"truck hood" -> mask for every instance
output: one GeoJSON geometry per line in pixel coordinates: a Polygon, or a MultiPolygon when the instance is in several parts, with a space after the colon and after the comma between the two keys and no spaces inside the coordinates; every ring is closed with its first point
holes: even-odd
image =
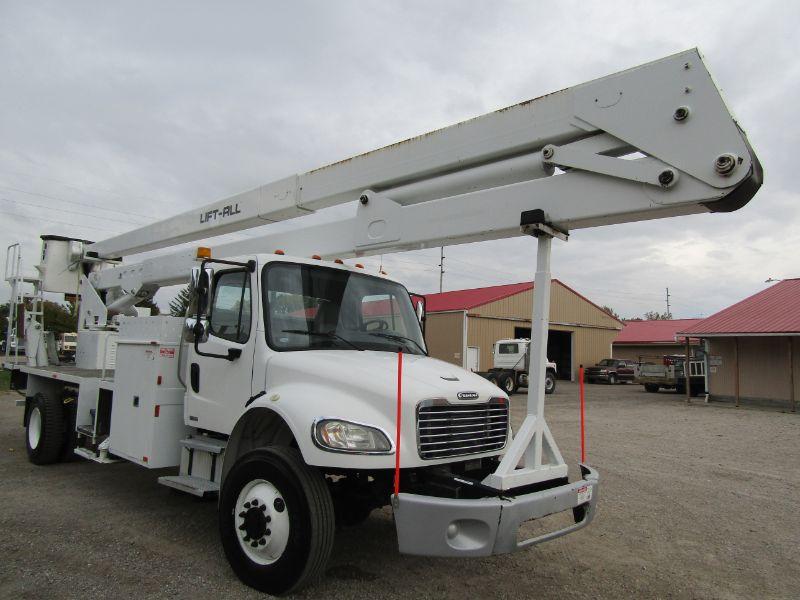
{"type": "MultiPolygon", "coordinates": [[[[395,400],[397,393],[398,354],[378,351],[334,350],[310,350],[278,353],[269,358],[267,369],[267,389],[297,381],[311,381],[323,387],[328,387],[358,396],[367,395],[395,400]]],[[[444,398],[453,403],[471,403],[486,402],[493,397],[508,397],[499,388],[482,377],[446,362],[426,356],[403,354],[403,396],[405,403],[415,403],[423,399],[444,398]]]]}

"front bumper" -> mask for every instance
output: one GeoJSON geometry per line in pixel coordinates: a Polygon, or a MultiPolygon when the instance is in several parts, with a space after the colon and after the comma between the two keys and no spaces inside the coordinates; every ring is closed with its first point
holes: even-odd
{"type": "Polygon", "coordinates": [[[392,501],[400,553],[429,556],[484,556],[514,552],[567,534],[586,526],[592,521],[596,508],[599,475],[596,470],[581,463],[582,480],[536,492],[515,496],[475,499],[456,499],[401,493],[392,501]],[[575,523],[564,528],[518,542],[518,529],[525,522],[565,511],[572,509],[575,523]]]}

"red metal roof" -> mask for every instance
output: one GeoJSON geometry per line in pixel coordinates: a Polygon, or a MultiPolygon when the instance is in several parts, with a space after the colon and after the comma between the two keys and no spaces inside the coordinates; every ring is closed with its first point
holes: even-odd
{"type": "Polygon", "coordinates": [[[786,279],[719,312],[680,332],[700,336],[706,336],[740,334],[751,335],[783,333],[800,334],[800,279],[786,279]]]}
{"type": "Polygon", "coordinates": [[[533,282],[524,282],[520,283],[451,291],[426,295],[426,312],[439,312],[459,310],[467,310],[529,290],[533,288],[533,282]]]}
{"type": "MultiPolygon", "coordinates": [[[[471,309],[480,306],[529,290],[534,288],[533,282],[523,282],[519,283],[468,289],[426,295],[426,312],[462,311],[471,309]]],[[[602,311],[603,309],[573,289],[557,279],[553,279],[552,283],[561,286],[602,311]]],[[[616,320],[613,316],[609,315],[616,320]]]]}
{"type": "Polygon", "coordinates": [[[635,345],[676,343],[676,333],[701,321],[701,319],[677,319],[673,320],[659,320],[625,321],[625,326],[613,343],[614,345],[627,344],[635,345]]]}

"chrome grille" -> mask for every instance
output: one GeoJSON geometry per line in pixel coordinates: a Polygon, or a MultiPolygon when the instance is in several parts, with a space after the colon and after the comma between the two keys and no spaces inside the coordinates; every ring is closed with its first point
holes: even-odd
{"type": "Polygon", "coordinates": [[[506,442],[509,416],[508,403],[504,398],[497,398],[481,404],[450,404],[443,400],[432,400],[421,403],[417,409],[417,439],[420,458],[428,460],[486,452],[503,448],[506,442]]]}

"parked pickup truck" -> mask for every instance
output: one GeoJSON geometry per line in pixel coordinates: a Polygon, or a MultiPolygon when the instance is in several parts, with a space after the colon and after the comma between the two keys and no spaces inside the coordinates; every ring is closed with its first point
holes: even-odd
{"type": "MultiPolygon", "coordinates": [[[[527,387],[530,356],[530,340],[525,338],[497,340],[493,347],[493,366],[489,371],[477,373],[510,394],[516,393],[520,387],[527,387]]],[[[555,391],[557,364],[548,360],[546,364],[545,385],[545,394],[551,394],[555,391]]]]}
{"type": "Polygon", "coordinates": [[[633,361],[622,359],[604,359],[595,365],[587,368],[585,372],[586,379],[589,383],[593,383],[601,381],[610,384],[633,381],[635,377],[637,364],[633,361]]]}
{"type": "MultiPolygon", "coordinates": [[[[661,363],[645,363],[640,366],[638,375],[635,379],[636,383],[644,385],[645,391],[653,393],[657,392],[661,389],[672,389],[680,393],[686,393],[686,381],[685,368],[686,360],[684,355],[669,355],[664,356],[661,363]]],[[[703,392],[705,388],[705,361],[690,359],[690,392],[693,396],[703,392]]]]}

